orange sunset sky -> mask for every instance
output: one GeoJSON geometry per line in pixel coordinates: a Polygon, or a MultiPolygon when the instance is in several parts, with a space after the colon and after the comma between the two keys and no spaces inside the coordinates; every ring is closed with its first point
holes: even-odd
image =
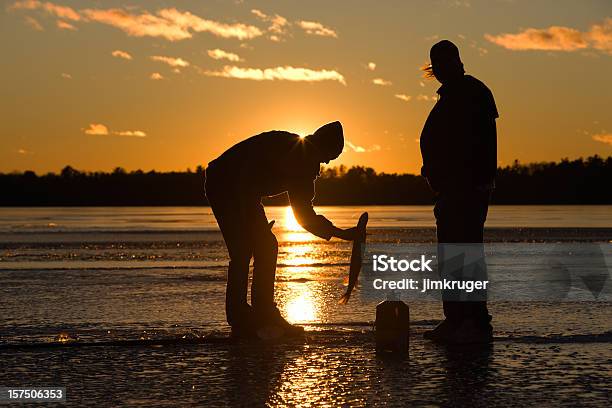
{"type": "Polygon", "coordinates": [[[3,96],[0,102],[0,172],[31,169],[39,172],[58,171],[67,164],[82,170],[109,170],[119,166],[129,169],[182,170],[205,164],[236,142],[265,130],[280,129],[307,135],[324,123],[338,119],[345,125],[346,150],[334,164],[371,166],[380,171],[417,173],[421,163],[418,140],[426,116],[433,105],[439,83],[423,79],[419,68],[427,62],[430,45],[445,37],[458,44],[467,72],[484,81],[493,90],[500,114],[498,122],[500,166],[518,159],[525,162],[612,154],[612,2],[608,0],[554,0],[310,1],[193,1],[97,1],[93,0],[21,1],[0,1],[1,86],[3,96]]]}

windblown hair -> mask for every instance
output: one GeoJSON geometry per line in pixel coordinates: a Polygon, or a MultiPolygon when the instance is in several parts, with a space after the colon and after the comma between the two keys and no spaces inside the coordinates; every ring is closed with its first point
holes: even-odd
{"type": "Polygon", "coordinates": [[[427,63],[420,68],[421,71],[423,71],[423,78],[430,80],[435,78],[433,71],[433,69],[431,63],[427,63]]]}

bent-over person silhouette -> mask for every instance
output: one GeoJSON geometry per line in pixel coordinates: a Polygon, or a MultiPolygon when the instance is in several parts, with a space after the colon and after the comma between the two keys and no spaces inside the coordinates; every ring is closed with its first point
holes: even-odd
{"type": "Polygon", "coordinates": [[[249,138],[232,147],[210,163],[206,170],[205,190],[208,200],[223,235],[230,257],[227,279],[226,300],[226,318],[232,329],[232,335],[238,337],[254,337],[263,332],[275,332],[277,336],[295,336],[303,333],[303,328],[289,323],[282,317],[274,301],[274,286],[278,247],[277,239],[271,230],[272,223],[268,223],[261,198],[287,192],[292,209],[299,224],[314,235],[328,240],[334,237],[352,241],[355,237],[355,228],[343,229],[337,228],[324,216],[316,214],[312,203],[315,193],[314,183],[319,174],[321,163],[328,163],[340,155],[344,146],[343,128],[340,122],[334,122],[321,127],[313,134],[303,138],[296,134],[284,131],[268,131],[249,138]],[[253,277],[251,288],[251,306],[247,301],[249,266],[252,257],[254,261],[253,277]]]}

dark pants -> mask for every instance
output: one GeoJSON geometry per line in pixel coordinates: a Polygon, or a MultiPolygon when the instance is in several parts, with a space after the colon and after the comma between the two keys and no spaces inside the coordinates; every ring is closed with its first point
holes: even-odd
{"type": "MultiPolygon", "coordinates": [[[[437,239],[439,244],[450,244],[454,243],[467,244],[483,244],[484,224],[487,216],[490,192],[473,190],[462,190],[457,192],[447,193],[440,193],[437,197],[434,209],[437,229],[437,239]]],[[[479,323],[488,324],[491,318],[488,312],[486,301],[455,301],[443,300],[443,307],[445,318],[453,322],[460,322],[464,320],[471,319],[479,323]]],[[[483,259],[484,272],[486,275],[486,266],[483,259]]]]}
{"type": "Polygon", "coordinates": [[[227,276],[226,301],[226,315],[228,323],[233,326],[247,323],[251,316],[251,309],[247,301],[248,280],[250,260],[254,258],[254,265],[251,292],[251,301],[254,310],[266,310],[274,307],[274,285],[278,247],[278,243],[269,225],[259,197],[251,197],[242,195],[238,192],[241,186],[232,185],[230,180],[207,168],[205,188],[208,200],[221,231],[228,251],[230,260],[227,276]]]}

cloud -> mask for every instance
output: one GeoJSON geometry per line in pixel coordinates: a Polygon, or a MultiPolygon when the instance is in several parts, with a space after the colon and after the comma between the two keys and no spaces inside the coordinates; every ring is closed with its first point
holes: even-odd
{"type": "Polygon", "coordinates": [[[588,38],[591,43],[591,46],[595,49],[606,52],[612,55],[612,18],[606,18],[602,24],[598,24],[592,25],[590,30],[588,34],[588,38]]]}
{"type": "Polygon", "coordinates": [[[366,152],[366,150],[365,148],[354,144],[347,140],[346,139],[345,143],[350,149],[357,153],[362,153],[366,152]]]}
{"type": "Polygon", "coordinates": [[[116,58],[119,58],[127,60],[132,60],[133,58],[129,53],[121,50],[116,50],[112,51],[111,55],[116,58]]]}
{"type": "Polygon", "coordinates": [[[259,68],[243,68],[235,66],[225,66],[221,71],[202,71],[203,75],[215,77],[245,79],[261,81],[268,80],[280,80],[305,82],[336,81],[346,85],[345,76],[334,70],[314,70],[306,68],[287,66],[261,69],[259,68]]]}
{"type": "Polygon", "coordinates": [[[406,102],[410,101],[413,98],[409,95],[403,94],[395,94],[394,96],[399,99],[406,102]]]}
{"type": "Polygon", "coordinates": [[[218,22],[211,20],[203,19],[189,12],[181,12],[174,8],[160,10],[158,14],[162,17],[175,24],[182,27],[189,28],[196,32],[207,32],[216,36],[224,38],[235,38],[241,40],[251,39],[262,35],[261,30],[254,26],[240,23],[228,24],[218,22]]]}
{"type": "Polygon", "coordinates": [[[75,31],[77,30],[77,27],[65,21],[61,20],[57,20],[56,24],[57,28],[64,30],[68,30],[75,31]]]}
{"type": "Polygon", "coordinates": [[[301,27],[307,34],[337,38],[337,34],[334,30],[327,27],[318,22],[310,21],[298,21],[297,23],[299,27],[301,27]]]}
{"type": "Polygon", "coordinates": [[[269,23],[268,31],[272,33],[269,37],[271,40],[276,42],[281,41],[281,36],[287,33],[287,31],[291,24],[289,22],[285,17],[275,14],[274,16],[266,14],[260,10],[256,9],[252,9],[251,13],[261,20],[269,23]]]}
{"type": "Polygon", "coordinates": [[[147,36],[164,38],[170,41],[176,41],[191,38],[194,32],[206,32],[222,38],[235,38],[241,40],[251,39],[261,35],[261,30],[255,26],[239,23],[228,24],[202,18],[189,12],[180,11],[175,8],[166,8],[158,10],[155,14],[145,11],[139,13],[132,13],[125,9],[120,8],[100,9],[93,8],[76,11],[69,7],[57,5],[53,3],[34,0],[25,0],[13,3],[8,9],[13,10],[42,10],[64,20],[91,22],[97,22],[119,28],[130,36],[141,37],[147,36]]]}
{"type": "Polygon", "coordinates": [[[23,155],[30,155],[34,153],[23,148],[19,148],[17,151],[18,154],[23,155]]]}
{"type": "Polygon", "coordinates": [[[62,73],[61,76],[62,78],[67,79],[72,79],[72,75],[67,73],[62,73]]]}
{"type": "Polygon", "coordinates": [[[136,137],[146,137],[146,133],[142,131],[138,130],[132,131],[127,130],[129,131],[113,131],[112,133],[115,135],[121,136],[136,137]]]}
{"type": "Polygon", "coordinates": [[[66,6],[62,6],[49,2],[43,2],[35,0],[25,0],[23,1],[17,1],[8,8],[11,10],[43,10],[59,18],[75,21],[81,21],[81,16],[73,9],[66,6]]]}
{"type": "Polygon", "coordinates": [[[94,21],[121,29],[130,36],[141,37],[147,36],[164,38],[170,41],[176,41],[191,38],[194,32],[206,32],[222,38],[234,38],[242,40],[254,38],[263,34],[257,27],[240,23],[228,24],[202,18],[189,12],[183,12],[173,8],[162,9],[153,14],[145,11],[140,14],[132,14],[125,10],[115,8],[113,9],[87,9],[80,11],[88,21],[94,21]]]}
{"type": "Polygon", "coordinates": [[[266,14],[261,11],[257,9],[252,9],[251,12],[253,14],[259,18],[263,20],[265,20],[269,17],[266,14]]]}
{"type": "Polygon", "coordinates": [[[285,33],[288,23],[287,19],[279,15],[275,15],[271,20],[271,24],[268,30],[274,33],[281,34],[285,33]]]}
{"type": "Polygon", "coordinates": [[[376,78],[372,80],[372,83],[379,86],[388,86],[392,85],[392,82],[384,79],[382,78],[376,78]]]}
{"type": "Polygon", "coordinates": [[[115,131],[111,132],[109,131],[108,127],[102,124],[93,123],[87,128],[83,129],[85,134],[92,135],[100,135],[104,136],[112,134],[113,135],[131,137],[146,137],[146,133],[144,131],[138,130],[115,131]]]}
{"type": "Polygon", "coordinates": [[[155,80],[162,80],[164,79],[163,75],[157,72],[153,72],[149,77],[150,79],[155,80]]]}
{"type": "Polygon", "coordinates": [[[236,54],[219,49],[215,49],[213,50],[208,50],[207,52],[208,56],[216,60],[218,60],[225,59],[234,62],[238,62],[243,60],[236,54]]]}
{"type": "MultiPolygon", "coordinates": [[[[134,37],[159,37],[171,41],[177,41],[192,38],[194,33],[207,32],[215,36],[223,38],[234,38],[240,40],[248,40],[261,36],[265,33],[259,28],[250,24],[238,23],[227,23],[206,19],[186,11],[182,11],[175,8],[163,8],[153,12],[146,11],[131,7],[119,8],[85,8],[77,11],[70,7],[58,5],[47,1],[29,0],[15,1],[8,9],[13,10],[42,10],[63,20],[86,22],[96,22],[117,28],[134,37]]],[[[292,25],[286,18],[277,14],[269,16],[256,8],[250,11],[258,18],[269,23],[267,30],[272,41],[280,41],[292,25]]],[[[295,23],[308,34],[337,38],[337,33],[332,29],[318,22],[301,20],[295,23]]],[[[73,25],[64,21],[56,23],[66,29],[77,29],[73,25]]]]}
{"type": "Polygon", "coordinates": [[[97,22],[118,28],[125,32],[130,36],[141,37],[147,36],[154,37],[161,37],[171,41],[183,40],[192,37],[192,34],[187,27],[175,24],[161,17],[146,13],[135,15],[129,13],[121,9],[110,9],[106,10],[94,9],[87,9],[82,11],[88,20],[97,22]]]}
{"type": "Polygon", "coordinates": [[[353,144],[353,143],[347,140],[346,139],[345,144],[350,150],[351,150],[356,153],[365,153],[369,152],[380,151],[381,150],[381,146],[376,144],[373,145],[369,148],[365,148],[361,146],[353,144]]]}
{"type": "MultiPolygon", "coordinates": [[[[268,31],[270,34],[269,39],[276,42],[282,41],[284,35],[286,35],[288,30],[292,25],[286,18],[277,14],[273,15],[269,15],[258,9],[252,9],[251,13],[261,20],[269,23],[268,31]]],[[[329,28],[318,22],[301,20],[294,23],[308,34],[322,36],[332,37],[337,38],[337,34],[333,29],[329,28]]]]}
{"type": "Polygon", "coordinates": [[[601,134],[596,134],[592,136],[592,139],[598,142],[604,143],[612,146],[612,133],[599,133],[601,134]]]}
{"type": "Polygon", "coordinates": [[[367,69],[370,71],[374,71],[376,68],[377,64],[373,62],[369,62],[367,65],[367,69]]]}
{"type": "Polygon", "coordinates": [[[592,25],[589,30],[584,32],[573,28],[560,26],[553,26],[541,29],[535,28],[528,28],[516,34],[510,34],[508,33],[496,35],[485,34],[485,38],[491,42],[507,49],[520,51],[531,50],[563,51],[568,52],[590,48],[608,53],[612,53],[612,18],[606,18],[603,23],[592,25]]]}
{"type": "Polygon", "coordinates": [[[545,29],[541,29],[529,28],[517,34],[503,34],[496,36],[485,34],[485,38],[491,42],[511,50],[548,50],[571,51],[589,47],[581,32],[575,29],[558,26],[553,26],[545,29]]]}
{"type": "Polygon", "coordinates": [[[434,97],[423,94],[419,94],[416,99],[419,101],[433,101],[437,99],[434,97]]]}
{"type": "Polygon", "coordinates": [[[84,129],[84,133],[90,135],[108,135],[109,133],[108,128],[104,125],[103,124],[91,123],[88,128],[84,129]]]}
{"type": "Polygon", "coordinates": [[[26,24],[30,26],[33,29],[37,31],[44,31],[44,29],[40,23],[35,19],[33,17],[27,16],[26,15],[25,20],[26,24]]]}
{"type": "Polygon", "coordinates": [[[180,58],[169,57],[165,56],[150,56],[151,60],[164,63],[172,67],[187,67],[191,64],[190,63],[180,58]]]}

